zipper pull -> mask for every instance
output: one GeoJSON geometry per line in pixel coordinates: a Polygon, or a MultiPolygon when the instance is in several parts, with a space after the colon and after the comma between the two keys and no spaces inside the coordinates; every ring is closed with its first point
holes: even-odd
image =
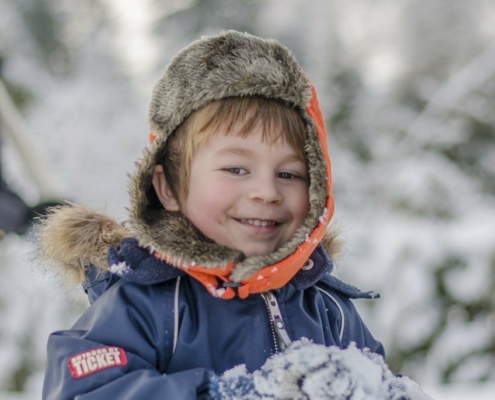
{"type": "Polygon", "coordinates": [[[279,306],[275,295],[271,292],[267,292],[266,295],[268,305],[273,326],[280,340],[279,340],[282,350],[286,348],[291,344],[291,340],[285,328],[285,326],[279,306]]]}

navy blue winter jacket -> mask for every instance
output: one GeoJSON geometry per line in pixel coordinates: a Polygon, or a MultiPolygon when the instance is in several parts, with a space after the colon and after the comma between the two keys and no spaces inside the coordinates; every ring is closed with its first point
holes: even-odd
{"type": "MultiPolygon", "coordinates": [[[[135,239],[126,239],[118,252],[111,249],[108,262],[115,273],[95,277],[90,270],[85,288],[93,303],[70,330],[56,332],[51,335],[48,346],[49,356],[43,393],[43,399],[120,399],[187,399],[208,398],[208,387],[212,377],[240,364],[245,364],[249,372],[260,368],[277,349],[265,303],[260,294],[251,295],[245,299],[224,300],[211,296],[199,282],[152,256],[145,250],[138,247],[135,239]]],[[[372,294],[361,292],[331,276],[332,263],[320,245],[311,256],[313,268],[300,271],[289,284],[274,292],[279,304],[287,332],[292,340],[306,337],[316,343],[345,348],[351,342],[383,355],[383,347],[372,337],[349,298],[371,298],[372,294]]]]}

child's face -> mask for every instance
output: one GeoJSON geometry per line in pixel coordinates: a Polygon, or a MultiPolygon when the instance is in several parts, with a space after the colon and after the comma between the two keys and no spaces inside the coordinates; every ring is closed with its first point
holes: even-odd
{"type": "Polygon", "coordinates": [[[262,255],[271,253],[290,240],[307,215],[309,207],[308,182],[308,172],[305,164],[290,145],[279,138],[275,143],[262,142],[262,130],[258,126],[251,134],[244,138],[232,134],[226,135],[221,132],[210,137],[195,153],[192,158],[188,197],[180,209],[202,233],[219,244],[242,251],[247,256],[262,255]]]}

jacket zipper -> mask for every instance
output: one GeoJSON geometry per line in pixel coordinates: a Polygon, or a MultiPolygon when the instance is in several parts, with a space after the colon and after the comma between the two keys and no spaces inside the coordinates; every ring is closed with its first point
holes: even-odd
{"type": "Polygon", "coordinates": [[[292,343],[287,332],[285,326],[279,306],[275,295],[271,292],[265,292],[260,294],[261,295],[266,305],[270,321],[270,325],[272,336],[274,343],[274,347],[275,353],[282,351],[292,343]]]}

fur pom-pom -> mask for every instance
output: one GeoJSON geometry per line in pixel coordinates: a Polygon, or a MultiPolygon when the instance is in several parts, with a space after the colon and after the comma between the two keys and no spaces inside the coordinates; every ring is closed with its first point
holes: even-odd
{"type": "Polygon", "coordinates": [[[95,265],[98,270],[103,271],[107,269],[107,252],[109,246],[117,247],[123,239],[130,236],[129,232],[117,222],[108,216],[96,213],[82,206],[71,203],[67,203],[63,205],[51,208],[46,216],[40,218],[40,222],[35,229],[36,251],[34,257],[38,262],[48,266],[70,284],[79,284],[85,280],[85,270],[89,264],[95,265]]]}
{"type": "Polygon", "coordinates": [[[344,241],[341,237],[341,232],[339,226],[335,223],[329,226],[326,231],[324,236],[321,241],[321,243],[330,258],[334,261],[338,260],[343,251],[344,245],[344,241]]]}

